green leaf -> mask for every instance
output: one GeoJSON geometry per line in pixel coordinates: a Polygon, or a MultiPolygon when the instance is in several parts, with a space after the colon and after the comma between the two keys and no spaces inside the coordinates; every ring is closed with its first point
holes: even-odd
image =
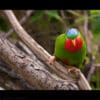
{"type": "Polygon", "coordinates": [[[100,33],[100,12],[97,12],[97,14],[96,12],[91,20],[92,28],[93,33],[98,33],[96,34],[100,33]]]}
{"type": "Polygon", "coordinates": [[[90,14],[93,14],[100,13],[100,10],[90,10],[90,14]]]}
{"type": "Polygon", "coordinates": [[[12,35],[11,33],[11,38],[14,40],[18,39],[17,38],[17,36],[14,32],[12,35]]]}
{"type": "Polygon", "coordinates": [[[92,81],[95,82],[96,82],[96,75],[93,75],[92,77],[92,81]]]}
{"type": "Polygon", "coordinates": [[[91,20],[92,30],[95,35],[96,34],[100,33],[100,10],[90,10],[90,13],[92,17],[91,16],[91,20]]]}
{"type": "Polygon", "coordinates": [[[32,22],[36,22],[38,20],[43,16],[44,12],[42,11],[36,11],[34,15],[32,17],[32,22]]]}
{"type": "Polygon", "coordinates": [[[5,32],[7,32],[9,29],[4,19],[2,19],[4,18],[0,16],[0,29],[4,31],[5,32]]]}
{"type": "Polygon", "coordinates": [[[45,12],[49,17],[54,18],[62,22],[63,22],[63,20],[59,15],[57,10],[45,10],[45,12]]]}

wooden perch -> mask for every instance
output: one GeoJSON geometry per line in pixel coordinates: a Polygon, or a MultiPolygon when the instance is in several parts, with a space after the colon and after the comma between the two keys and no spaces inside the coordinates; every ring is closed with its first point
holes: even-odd
{"type": "MultiPolygon", "coordinates": [[[[91,88],[85,78],[81,72],[78,72],[80,73],[76,73],[80,75],[80,79],[78,80],[78,84],[80,88],[81,89],[86,90],[84,89],[88,90],[86,89],[91,89],[91,88]]],[[[19,42],[18,40],[17,45],[20,45],[26,53],[32,57],[34,57],[33,53],[25,46],[27,45],[24,45],[20,40],[19,42]]]]}
{"type": "MultiPolygon", "coordinates": [[[[19,23],[15,16],[11,10],[4,10],[4,12],[7,16],[10,22],[16,33],[19,37],[30,49],[36,56],[40,61],[44,62],[45,65],[46,63],[46,67],[49,67],[53,72],[54,73],[58,76],[62,78],[63,79],[67,80],[73,80],[73,78],[71,79],[71,78],[68,73],[66,68],[59,63],[57,62],[54,63],[54,65],[50,65],[48,61],[49,57],[50,59],[50,54],[46,51],[33,39],[32,39],[30,35],[28,35],[28,34],[19,23]]],[[[80,72],[81,82],[79,79],[78,83],[81,88],[81,89],[90,90],[91,90],[91,88],[88,83],[83,74],[80,72]]],[[[31,75],[32,73],[30,74],[30,78],[32,77],[31,75]]],[[[57,84],[56,81],[53,83],[57,84]]],[[[39,67],[38,65],[37,69],[39,67]]],[[[43,66],[45,66],[44,64],[43,66]]],[[[39,75],[41,75],[40,73],[39,75]]],[[[33,81],[32,83],[34,83],[33,81]]],[[[33,72],[34,74],[34,71],[33,72]]]]}
{"type": "Polygon", "coordinates": [[[52,74],[47,70],[43,67],[46,66],[38,60],[36,59],[34,59],[30,57],[23,52],[21,51],[7,40],[8,39],[2,38],[0,38],[0,58],[2,59],[9,65],[14,69],[20,74],[24,77],[24,79],[28,81],[34,88],[34,86],[38,89],[56,89],[71,90],[77,90],[79,89],[78,86],[73,83],[72,84],[69,80],[69,82],[66,80],[64,80],[58,77],[52,73],[52,74]]]}
{"type": "Polygon", "coordinates": [[[20,38],[32,51],[37,57],[48,65],[48,67],[49,67],[54,70],[56,74],[65,79],[67,78],[67,74],[68,74],[65,68],[63,68],[63,66],[56,62],[55,63],[54,65],[50,65],[48,61],[49,57],[50,59],[50,54],[41,47],[35,40],[31,38],[32,37],[27,34],[27,33],[19,23],[14,15],[12,11],[8,10],[4,10],[4,11],[8,18],[11,23],[11,24],[14,29],[16,33],[20,38]]]}

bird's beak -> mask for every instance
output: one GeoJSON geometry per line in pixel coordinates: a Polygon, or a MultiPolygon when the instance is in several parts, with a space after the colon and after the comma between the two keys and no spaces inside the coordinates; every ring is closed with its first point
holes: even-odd
{"type": "Polygon", "coordinates": [[[73,45],[76,46],[76,44],[75,40],[76,39],[72,40],[73,45]]]}

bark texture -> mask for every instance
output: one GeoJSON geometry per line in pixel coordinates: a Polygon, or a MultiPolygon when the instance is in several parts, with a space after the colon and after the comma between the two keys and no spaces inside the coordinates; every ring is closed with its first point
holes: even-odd
{"type": "Polygon", "coordinates": [[[84,76],[81,72],[77,73],[80,78],[77,81],[77,77],[76,79],[75,74],[72,75],[75,77],[70,76],[66,68],[56,61],[54,64],[55,65],[50,65],[48,61],[48,60],[51,55],[42,47],[28,34],[20,24],[14,14],[11,10],[5,10],[4,12],[7,16],[8,19],[16,33],[23,42],[23,43],[27,45],[27,47],[31,50],[34,55],[34,57],[31,57],[27,55],[14,46],[14,45],[7,40],[3,38],[0,38],[0,50],[1,58],[8,64],[25,78],[30,84],[35,86],[38,89],[58,89],[75,90],[82,89],[87,90],[91,90],[91,88],[88,83],[84,76]]]}
{"type": "Polygon", "coordinates": [[[35,56],[34,59],[27,55],[23,52],[21,51],[15,46],[6,39],[4,38],[0,38],[0,58],[2,59],[9,65],[14,69],[20,74],[21,74],[22,77],[24,77],[24,79],[28,81],[30,85],[31,84],[34,88],[34,86],[38,89],[48,89],[50,90],[55,89],[72,90],[76,90],[80,89],[78,87],[75,83],[70,82],[70,80],[64,80],[58,77],[52,73],[52,74],[47,70],[44,68],[45,65],[39,61],[35,56]]]}

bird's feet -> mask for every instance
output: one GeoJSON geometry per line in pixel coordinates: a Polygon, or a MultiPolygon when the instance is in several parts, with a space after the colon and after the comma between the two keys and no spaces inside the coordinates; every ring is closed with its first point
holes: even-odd
{"type": "Polygon", "coordinates": [[[72,73],[77,72],[79,72],[81,70],[75,67],[70,67],[72,68],[68,68],[68,72],[72,73]]]}
{"type": "Polygon", "coordinates": [[[80,69],[79,69],[75,67],[72,67],[68,68],[68,73],[70,73],[70,74],[78,79],[80,78],[80,69]]]}
{"type": "Polygon", "coordinates": [[[54,64],[56,58],[54,57],[56,56],[51,56],[49,60],[49,64],[54,64]]]}

